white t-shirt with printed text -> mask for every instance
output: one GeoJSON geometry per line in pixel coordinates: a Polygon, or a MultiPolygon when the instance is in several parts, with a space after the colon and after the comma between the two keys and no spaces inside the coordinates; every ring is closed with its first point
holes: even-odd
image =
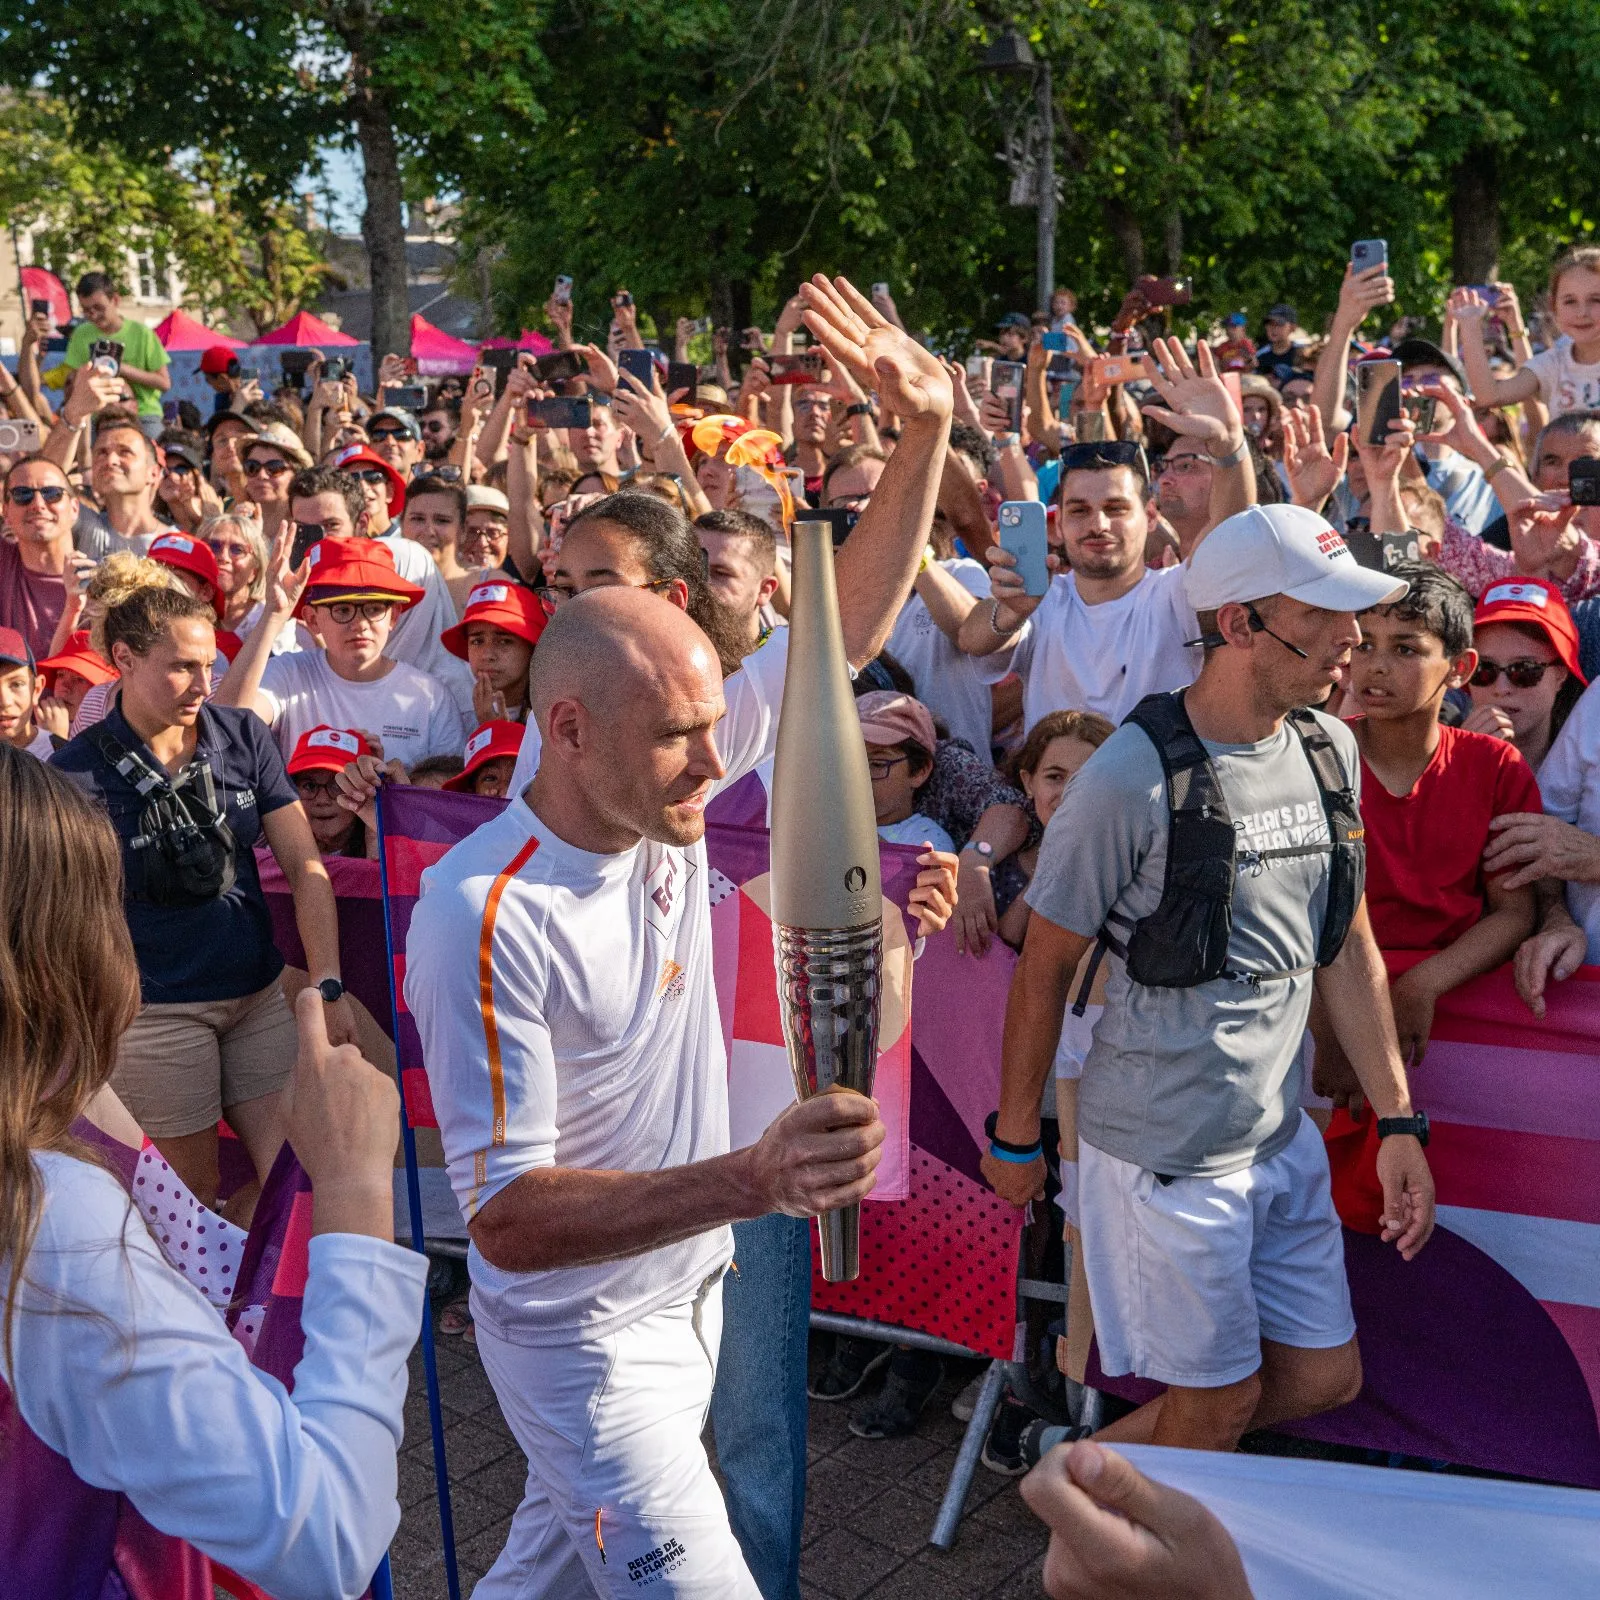
{"type": "Polygon", "coordinates": [[[370,682],[353,682],[340,677],[330,667],[324,650],[312,649],[271,656],[264,667],[260,692],[269,709],[269,722],[287,760],[300,736],[321,724],[375,734],[382,740],[385,759],[399,759],[408,769],[429,755],[461,753],[468,730],[452,696],[436,679],[408,663],[396,661],[386,675],[370,682]]]}
{"type": "MultiPolygon", "coordinates": [[[[537,763],[537,730],[530,724],[508,807],[425,872],[407,943],[405,1000],[419,1028],[451,1183],[466,1219],[530,1169],[556,1167],[645,1173],[707,1160],[728,1151],[727,1064],[713,979],[708,862],[704,840],[684,849],[647,840],[620,854],[596,855],[563,842],[521,797],[537,763]]],[[[731,1230],[721,1227],[620,1260],[541,1272],[505,1272],[469,1249],[474,1314],[507,1342],[544,1347],[597,1338],[690,1297],[731,1257],[731,1230]]],[[[786,630],[780,630],[724,685],[729,711],[716,732],[728,784],[773,754],[787,652],[786,630]]]]}
{"type": "MultiPolygon", "coordinates": [[[[915,696],[946,724],[951,735],[965,740],[984,761],[991,761],[993,706],[990,686],[997,674],[983,671],[978,659],[961,653],[938,626],[922,597],[913,590],[903,605],[885,648],[913,678],[915,696]]],[[[988,571],[977,560],[962,558],[938,562],[941,567],[980,600],[990,599],[991,589],[988,571]]],[[[997,676],[1010,670],[1008,664],[997,676]]]]}
{"type": "Polygon", "coordinates": [[[1549,412],[1551,420],[1572,411],[1600,409],[1600,363],[1581,363],[1575,360],[1571,338],[1563,334],[1548,348],[1535,354],[1525,365],[1538,379],[1540,396],[1549,412]]]}
{"type": "MultiPolygon", "coordinates": [[[[1144,696],[1188,686],[1199,673],[1200,649],[1186,645],[1199,631],[1184,591],[1185,566],[1148,570],[1137,585],[1118,599],[1089,606],[1080,598],[1073,573],[1057,575],[1040,604],[1018,633],[1008,663],[1024,680],[1024,730],[1030,730],[1043,716],[1058,710],[1094,711],[1118,725],[1144,696]]],[[[1008,661],[1004,649],[982,660],[993,665],[1008,661]]]]}

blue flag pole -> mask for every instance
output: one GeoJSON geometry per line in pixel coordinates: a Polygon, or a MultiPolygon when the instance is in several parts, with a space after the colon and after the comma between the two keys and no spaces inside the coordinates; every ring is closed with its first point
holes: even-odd
{"type": "MultiPolygon", "coordinates": [[[[412,1246],[419,1254],[424,1252],[423,1218],[415,1135],[406,1110],[403,1070],[398,1065],[400,1034],[396,970],[396,953],[391,919],[384,818],[386,790],[380,789],[377,800],[378,850],[390,995],[391,1029],[396,1048],[401,1092],[401,1116],[412,1246]]],[[[444,1561],[450,1600],[460,1600],[461,1594],[457,1562],[440,1393],[429,1298],[424,1294],[421,1338],[444,1561]]],[[[384,1600],[374,1581],[373,1600],[384,1600]]],[[[379,1572],[388,1580],[388,1557],[379,1572]]]]}

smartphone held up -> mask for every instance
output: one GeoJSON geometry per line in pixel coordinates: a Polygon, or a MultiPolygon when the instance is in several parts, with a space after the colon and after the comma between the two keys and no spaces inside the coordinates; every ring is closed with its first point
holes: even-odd
{"type": "Polygon", "coordinates": [[[1025,595],[1035,598],[1044,597],[1052,580],[1048,568],[1047,512],[1043,504],[1037,501],[1006,501],[1000,506],[998,517],[998,541],[1000,546],[1015,558],[1016,570],[1023,581],[1025,595]]]}

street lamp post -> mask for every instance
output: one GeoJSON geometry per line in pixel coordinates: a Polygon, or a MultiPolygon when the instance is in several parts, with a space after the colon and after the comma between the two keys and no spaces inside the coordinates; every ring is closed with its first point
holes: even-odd
{"type": "Polygon", "coordinates": [[[1048,61],[1040,61],[1036,80],[1037,114],[1041,130],[1036,168],[1037,178],[1036,249],[1037,309],[1050,311],[1055,281],[1055,244],[1057,201],[1054,168],[1054,128],[1051,67],[1048,61]]]}
{"type": "Polygon", "coordinates": [[[1037,217],[1036,260],[1037,306],[1048,312],[1055,281],[1054,259],[1057,202],[1055,189],[1053,90],[1050,63],[1036,59],[1026,38],[1013,26],[1007,25],[988,47],[980,64],[981,70],[1003,76],[1030,78],[1033,92],[1033,122],[1023,146],[1033,181],[1032,197],[1037,217]]]}

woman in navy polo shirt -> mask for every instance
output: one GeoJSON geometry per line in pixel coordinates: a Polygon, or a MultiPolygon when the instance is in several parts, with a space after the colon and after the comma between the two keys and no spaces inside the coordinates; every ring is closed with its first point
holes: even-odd
{"type": "MultiPolygon", "coordinates": [[[[264,1178],[284,1138],[280,1093],[294,1063],[297,1030],[277,980],[282,969],[252,849],[263,836],[289,881],[311,978],[324,992],[329,1036],[335,1044],[354,1040],[354,1019],[339,980],[336,902],[311,829],[269,729],[251,711],[206,705],[216,648],[213,606],[188,593],[145,587],[108,611],[103,624],[108,655],[121,674],[119,700],[103,721],[87,728],[55,755],[52,765],[104,805],[122,842],[125,906],[141,975],[141,1012],[119,1046],[113,1087],[185,1183],[206,1204],[215,1206],[218,1186],[217,1121],[224,1113],[264,1178]]],[[[233,1220],[245,1222],[259,1190],[253,1184],[228,1205],[233,1220]]]]}

